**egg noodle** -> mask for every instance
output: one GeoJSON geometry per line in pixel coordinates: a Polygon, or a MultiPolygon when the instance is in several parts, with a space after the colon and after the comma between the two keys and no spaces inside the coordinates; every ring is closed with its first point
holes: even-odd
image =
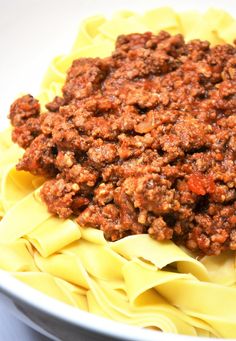
{"type": "MultiPolygon", "coordinates": [[[[211,336],[229,338],[236,338],[236,284],[235,253],[230,251],[225,252],[218,256],[205,256],[200,261],[186,250],[177,246],[171,241],[158,242],[146,235],[130,236],[115,242],[106,242],[102,231],[91,228],[81,228],[71,219],[62,220],[49,213],[46,206],[40,199],[39,192],[44,179],[23,171],[16,171],[15,165],[24,152],[11,142],[11,128],[0,133],[0,215],[2,219],[0,223],[0,268],[9,272],[18,279],[50,296],[83,310],[117,321],[143,327],[148,327],[167,332],[197,336],[211,336]]],[[[104,57],[110,55],[114,48],[114,41],[119,34],[150,31],[157,33],[163,29],[173,34],[182,32],[187,40],[195,38],[206,39],[213,44],[232,42],[236,35],[236,21],[228,14],[220,10],[210,9],[204,14],[188,12],[178,14],[169,8],[159,8],[140,15],[127,11],[116,13],[111,20],[98,16],[90,18],[83,23],[70,54],[57,57],[51,63],[42,84],[42,91],[38,97],[42,105],[52,100],[55,95],[59,95],[66,76],[66,71],[74,59],[81,57],[104,57]]]]}

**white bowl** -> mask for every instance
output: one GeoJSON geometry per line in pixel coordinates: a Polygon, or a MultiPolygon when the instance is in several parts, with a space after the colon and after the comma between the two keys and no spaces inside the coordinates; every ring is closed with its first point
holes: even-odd
{"type": "MultiPolygon", "coordinates": [[[[133,327],[108,320],[75,308],[49,297],[11,277],[8,273],[0,270],[0,301],[2,305],[22,321],[43,334],[56,340],[73,341],[103,341],[110,340],[155,341],[165,341],[178,340],[186,341],[190,340],[188,336],[176,335],[164,333],[159,333],[149,330],[133,327]]],[[[199,338],[190,338],[194,340],[199,338]]]]}
{"type": "MultiPolygon", "coordinates": [[[[140,12],[163,5],[169,5],[177,10],[196,9],[203,11],[210,7],[223,8],[236,17],[235,0],[210,0],[186,1],[166,0],[159,1],[151,0],[147,1],[139,0],[121,0],[114,2],[103,0],[49,0],[45,1],[35,0],[15,0],[8,1],[0,0],[0,44],[1,48],[0,61],[0,128],[8,124],[6,118],[11,102],[22,92],[28,92],[37,95],[41,79],[52,57],[58,54],[63,53],[69,48],[75,36],[81,20],[94,14],[110,14],[119,9],[132,9],[140,12]]],[[[107,320],[74,308],[48,297],[13,278],[6,272],[0,270],[0,304],[30,326],[57,340],[59,339],[68,341],[77,340],[132,340],[136,341],[167,340],[193,340],[196,338],[162,333],[137,328],[107,320]]]]}

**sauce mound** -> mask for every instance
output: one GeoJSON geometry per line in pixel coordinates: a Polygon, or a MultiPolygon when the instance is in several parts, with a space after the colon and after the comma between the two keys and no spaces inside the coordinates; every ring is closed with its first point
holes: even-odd
{"type": "Polygon", "coordinates": [[[208,42],[197,40],[186,43],[181,35],[172,36],[165,32],[160,32],[157,36],[150,33],[119,36],[112,56],[105,58],[81,58],[74,61],[68,72],[62,95],[46,105],[47,111],[40,112],[40,104],[30,94],[18,99],[11,105],[10,118],[14,127],[12,139],[26,150],[16,169],[45,176],[47,180],[41,190],[41,196],[50,211],[64,218],[74,215],[79,225],[102,229],[108,240],[114,241],[129,235],[147,233],[157,240],[169,239],[192,250],[207,254],[217,254],[226,249],[236,250],[236,47],[227,44],[210,47],[208,42]]]}

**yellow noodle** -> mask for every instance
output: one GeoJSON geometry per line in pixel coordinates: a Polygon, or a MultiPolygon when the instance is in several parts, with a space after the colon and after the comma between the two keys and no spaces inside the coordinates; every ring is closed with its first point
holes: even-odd
{"type": "Polygon", "coordinates": [[[45,273],[39,272],[16,272],[18,273],[13,273],[14,277],[15,277],[34,288],[41,291],[47,295],[78,308],[86,310],[86,302],[83,296],[78,288],[68,284],[70,283],[64,283],[64,281],[60,279],[45,273]]]}
{"type": "Polygon", "coordinates": [[[172,9],[168,7],[164,7],[160,8],[155,9],[157,10],[152,10],[145,13],[142,18],[142,21],[148,29],[148,30],[153,32],[156,34],[160,32],[158,31],[164,30],[172,34],[174,34],[181,33],[181,29],[179,17],[177,13],[172,9]]]}
{"type": "Polygon", "coordinates": [[[171,241],[158,242],[154,240],[148,235],[138,235],[125,238],[111,244],[111,248],[118,253],[130,260],[134,258],[142,258],[156,265],[159,270],[166,266],[175,262],[177,263],[177,266],[180,272],[188,272],[193,274],[197,277],[202,280],[208,280],[209,278],[208,274],[205,268],[201,263],[190,257],[185,253],[171,241]]]}
{"type": "Polygon", "coordinates": [[[23,150],[18,147],[17,145],[13,144],[3,150],[0,155],[0,167],[5,166],[8,164],[12,163],[16,164],[21,156],[23,155],[23,150]]]}
{"type": "Polygon", "coordinates": [[[5,212],[3,205],[3,201],[1,195],[0,198],[0,219],[4,216],[5,212]]]}
{"type": "Polygon", "coordinates": [[[227,251],[218,256],[205,256],[201,261],[201,262],[206,268],[208,272],[210,279],[212,282],[224,285],[229,286],[235,285],[236,281],[235,257],[235,252],[231,251],[227,251]]]}
{"type": "Polygon", "coordinates": [[[18,172],[16,169],[14,164],[8,164],[2,172],[1,191],[1,196],[3,201],[3,205],[5,210],[6,211],[26,196],[32,192],[43,183],[45,179],[41,177],[37,177],[28,173],[24,171],[18,172]],[[37,181],[37,187],[36,184],[36,179],[37,181]]]}
{"type": "Polygon", "coordinates": [[[97,244],[101,244],[103,245],[107,243],[104,237],[104,235],[102,231],[97,229],[91,228],[86,228],[80,227],[81,234],[83,239],[84,239],[90,242],[97,244]]]}
{"type": "Polygon", "coordinates": [[[3,218],[0,223],[0,239],[1,243],[7,244],[15,241],[19,238],[34,230],[36,227],[46,221],[51,215],[46,208],[37,197],[39,192],[32,192],[14,205],[14,206],[9,209],[3,218]]]}
{"type": "Polygon", "coordinates": [[[30,242],[39,252],[43,257],[49,256],[76,240],[80,239],[81,235],[80,230],[77,224],[70,219],[64,220],[60,219],[56,217],[52,216],[40,224],[32,231],[25,236],[30,242]]]}
{"type": "Polygon", "coordinates": [[[0,244],[0,268],[4,270],[11,271],[23,272],[24,271],[37,271],[37,268],[30,252],[30,249],[32,253],[31,245],[29,242],[23,239],[19,239],[15,242],[7,245],[5,244],[0,244]]]}
{"type": "Polygon", "coordinates": [[[225,42],[231,42],[231,44],[234,38],[235,40],[235,34],[234,37],[233,37],[229,35],[225,36],[224,31],[229,29],[235,22],[234,18],[229,14],[221,10],[217,9],[211,8],[203,15],[203,19],[207,24],[212,32],[215,32],[216,34],[222,42],[225,40],[225,42]]]}
{"type": "Polygon", "coordinates": [[[4,150],[5,151],[10,147],[12,146],[11,134],[12,128],[10,127],[1,132],[0,137],[0,148],[1,154],[4,150]]]}
{"type": "Polygon", "coordinates": [[[117,321],[133,324],[137,324],[143,327],[155,327],[167,332],[184,333],[188,335],[197,335],[193,327],[187,323],[182,319],[177,317],[168,309],[163,312],[162,307],[156,306],[155,312],[151,308],[144,310],[142,308],[138,308],[132,307],[128,301],[120,298],[115,291],[107,287],[100,285],[95,280],[91,279],[91,289],[96,299],[99,303],[112,319],[119,320],[117,321]]]}
{"type": "Polygon", "coordinates": [[[147,26],[143,24],[140,20],[138,15],[134,16],[133,16],[126,18],[114,18],[114,19],[110,21],[106,21],[104,24],[99,27],[99,32],[103,34],[106,37],[114,41],[116,37],[122,34],[127,34],[135,32],[138,32],[143,33],[147,31],[147,26]]]}
{"type": "Polygon", "coordinates": [[[178,280],[161,284],[157,289],[168,301],[178,307],[188,315],[197,317],[209,323],[212,327],[216,329],[221,336],[226,338],[235,337],[235,329],[236,321],[235,308],[236,292],[235,288],[227,287],[221,285],[206,283],[199,281],[179,279],[178,280]]]}
{"type": "Polygon", "coordinates": [[[79,258],[70,255],[64,254],[55,254],[46,258],[42,257],[36,253],[35,256],[35,261],[40,270],[44,272],[49,273],[54,276],[64,279],[64,280],[84,288],[89,289],[89,279],[88,275],[81,262],[79,258]]]}
{"type": "Polygon", "coordinates": [[[120,256],[115,252],[113,252],[108,246],[98,245],[81,240],[65,248],[62,252],[65,254],[74,255],[72,256],[78,257],[83,264],[87,272],[91,275],[100,279],[109,280],[117,280],[122,279],[122,266],[126,263],[125,259],[120,256]]]}
{"type": "Polygon", "coordinates": [[[101,25],[106,22],[106,21],[105,17],[101,16],[97,15],[99,16],[94,16],[89,18],[82,23],[79,30],[73,46],[72,48],[72,52],[76,51],[82,47],[89,46],[93,45],[93,38],[95,38],[99,31],[98,30],[101,25]]]}

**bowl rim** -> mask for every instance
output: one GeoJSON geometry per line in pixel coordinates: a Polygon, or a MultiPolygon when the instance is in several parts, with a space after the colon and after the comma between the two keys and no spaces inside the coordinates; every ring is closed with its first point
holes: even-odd
{"type": "MultiPolygon", "coordinates": [[[[154,331],[125,324],[118,322],[87,312],[55,299],[35,289],[15,278],[9,273],[3,270],[0,270],[0,292],[14,301],[15,300],[19,301],[23,304],[31,307],[57,320],[79,327],[89,332],[107,336],[114,339],[142,341],[156,341],[157,339],[161,341],[172,340],[182,341],[193,340],[199,340],[199,336],[190,336],[165,332],[154,331]]],[[[224,340],[214,338],[200,337],[204,340],[224,340]]]]}

